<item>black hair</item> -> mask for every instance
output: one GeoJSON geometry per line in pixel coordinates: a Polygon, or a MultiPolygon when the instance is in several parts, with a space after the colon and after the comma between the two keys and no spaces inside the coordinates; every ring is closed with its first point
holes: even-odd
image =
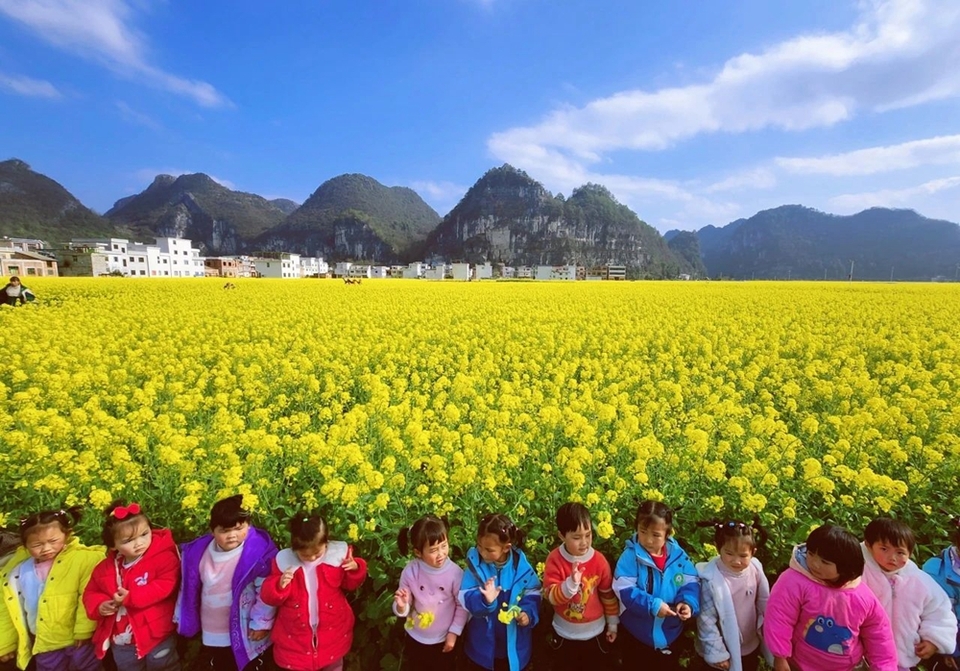
{"type": "Polygon", "coordinates": [[[556,513],[556,521],[558,532],[562,535],[579,530],[581,528],[591,529],[591,518],[589,510],[583,504],[574,502],[569,502],[560,506],[556,513]]]}
{"type": "Polygon", "coordinates": [[[79,521],[83,512],[79,505],[73,507],[42,511],[21,518],[19,522],[19,534],[21,542],[25,544],[28,534],[37,527],[58,524],[62,532],[68,536],[72,533],[74,527],[79,521]]]}
{"type": "Polygon", "coordinates": [[[101,539],[108,549],[114,548],[117,529],[133,524],[138,521],[144,521],[150,526],[149,518],[141,510],[139,504],[132,502],[126,506],[122,500],[115,500],[104,510],[105,520],[101,535],[101,539]],[[124,510],[123,514],[119,515],[122,508],[124,510]],[[136,512],[128,509],[134,508],[136,512]]]}
{"type": "Polygon", "coordinates": [[[449,528],[445,521],[433,515],[425,515],[417,520],[410,528],[405,527],[401,529],[398,535],[398,547],[402,554],[408,554],[411,549],[422,553],[424,549],[448,539],[449,528]]]}
{"type": "Polygon", "coordinates": [[[634,525],[635,529],[645,528],[654,523],[661,522],[667,526],[666,535],[669,536],[673,530],[673,512],[671,508],[662,502],[650,500],[644,500],[638,507],[634,525]]]}
{"type": "Polygon", "coordinates": [[[843,527],[829,524],[825,524],[812,531],[807,538],[806,545],[808,553],[812,553],[825,560],[835,564],[838,574],[838,579],[828,583],[835,587],[839,587],[861,576],[864,569],[864,559],[859,540],[843,527]]]}
{"type": "Polygon", "coordinates": [[[864,530],[864,538],[867,545],[872,545],[877,542],[883,541],[898,547],[902,546],[907,548],[908,552],[912,553],[916,545],[916,538],[909,526],[900,521],[885,517],[881,517],[870,522],[864,530]]]}
{"type": "Polygon", "coordinates": [[[319,513],[302,511],[294,516],[289,523],[291,534],[291,546],[293,550],[297,550],[312,546],[316,543],[325,544],[328,540],[328,532],[326,523],[319,513]]]}
{"type": "Polygon", "coordinates": [[[718,552],[730,541],[748,544],[754,552],[765,544],[768,536],[766,531],[756,517],[750,524],[739,520],[724,520],[714,519],[696,523],[699,528],[714,528],[714,544],[718,552]]]}
{"type": "Polygon", "coordinates": [[[226,529],[231,529],[243,523],[249,523],[252,517],[251,512],[243,507],[243,494],[238,494],[221,500],[215,503],[211,509],[209,528],[213,531],[217,526],[226,529]]]}
{"type": "Polygon", "coordinates": [[[960,517],[952,517],[949,521],[949,537],[952,544],[960,549],[960,517]]]}
{"type": "Polygon", "coordinates": [[[497,513],[492,513],[484,516],[480,521],[477,533],[477,538],[490,534],[495,535],[501,544],[510,544],[516,548],[521,549],[526,534],[513,523],[506,515],[497,513]]]}

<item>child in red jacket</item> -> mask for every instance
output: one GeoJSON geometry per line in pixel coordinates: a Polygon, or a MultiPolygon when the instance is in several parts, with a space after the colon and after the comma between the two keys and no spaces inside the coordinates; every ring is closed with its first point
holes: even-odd
{"type": "Polygon", "coordinates": [[[177,547],[169,530],[152,528],[149,520],[136,502],[125,505],[118,501],[107,507],[102,539],[108,550],[107,557],[95,567],[82,599],[88,616],[98,623],[92,640],[97,656],[102,659],[110,648],[119,671],[172,671],[180,669],[173,619],[180,577],[180,561],[177,547]]]}
{"type": "Polygon", "coordinates": [[[364,580],[367,572],[364,560],[353,556],[353,549],[344,542],[329,540],[326,524],[319,514],[305,514],[296,515],[290,522],[292,548],[279,551],[273,562],[271,573],[261,585],[261,598],[264,603],[278,608],[272,636],[275,662],[279,668],[291,671],[340,671],[343,667],[343,659],[350,649],[353,636],[354,616],[343,590],[356,590],[364,580]]]}

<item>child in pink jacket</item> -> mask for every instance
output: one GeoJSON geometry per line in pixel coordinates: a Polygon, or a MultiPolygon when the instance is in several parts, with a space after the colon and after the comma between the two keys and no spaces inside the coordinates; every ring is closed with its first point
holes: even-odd
{"type": "Polygon", "coordinates": [[[789,567],[776,582],[769,597],[764,625],[764,640],[775,659],[774,671],[852,671],[866,656],[871,671],[898,671],[897,654],[890,622],[877,598],[861,578],[864,568],[864,561],[858,539],[841,527],[825,524],[811,532],[806,543],[795,548],[789,567]]]}

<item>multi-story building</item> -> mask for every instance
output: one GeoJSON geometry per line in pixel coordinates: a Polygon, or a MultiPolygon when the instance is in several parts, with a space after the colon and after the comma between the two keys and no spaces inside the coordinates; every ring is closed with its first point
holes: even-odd
{"type": "Polygon", "coordinates": [[[493,265],[489,262],[485,262],[484,264],[475,266],[475,278],[478,280],[489,279],[493,279],[493,265]]]}
{"type": "Polygon", "coordinates": [[[353,267],[353,263],[349,262],[337,262],[334,268],[334,277],[338,278],[349,277],[351,268],[353,267]]]}
{"type": "Polygon", "coordinates": [[[253,259],[259,277],[272,278],[293,279],[300,278],[300,254],[295,254],[282,252],[269,254],[262,258],[257,258],[253,259]]]}
{"type": "Polygon", "coordinates": [[[94,277],[109,274],[110,270],[108,254],[96,247],[72,246],[66,248],[53,250],[58,264],[58,269],[61,276],[68,276],[75,277],[79,276],[94,277]]]}
{"type": "Polygon", "coordinates": [[[420,262],[412,262],[414,263],[409,263],[407,267],[403,269],[402,275],[404,279],[418,279],[422,277],[423,273],[424,264],[420,262]]]}
{"type": "Polygon", "coordinates": [[[567,265],[553,266],[537,266],[535,278],[538,280],[552,280],[575,281],[577,278],[577,266],[572,264],[567,265]]]}
{"type": "Polygon", "coordinates": [[[313,257],[301,256],[300,261],[300,276],[305,278],[318,277],[326,277],[329,273],[329,264],[321,257],[313,257]]]}
{"type": "Polygon", "coordinates": [[[0,240],[0,249],[11,249],[17,251],[37,253],[50,246],[45,241],[37,239],[23,238],[3,236],[0,240]]]}
{"type": "Polygon", "coordinates": [[[28,251],[22,251],[10,248],[0,248],[0,275],[5,276],[15,275],[25,278],[40,276],[58,276],[58,263],[54,258],[28,251]]]}
{"type": "Polygon", "coordinates": [[[216,277],[234,278],[238,277],[238,259],[231,257],[209,257],[203,259],[205,272],[205,276],[216,277]]]}
{"type": "Polygon", "coordinates": [[[469,281],[471,278],[471,274],[470,265],[467,263],[453,263],[451,266],[451,271],[452,279],[462,281],[469,281]]]}
{"type": "Polygon", "coordinates": [[[155,244],[148,244],[117,238],[93,239],[74,239],[67,250],[61,250],[64,256],[71,259],[76,268],[90,268],[94,275],[117,273],[132,277],[204,277],[204,265],[198,248],[193,247],[189,239],[164,237],[156,239],[155,244]],[[106,256],[106,272],[96,272],[103,269],[98,259],[94,259],[93,254],[101,254],[106,256]],[[90,264],[80,261],[80,255],[90,254],[90,264]],[[75,255],[77,260],[73,261],[75,255]]]}

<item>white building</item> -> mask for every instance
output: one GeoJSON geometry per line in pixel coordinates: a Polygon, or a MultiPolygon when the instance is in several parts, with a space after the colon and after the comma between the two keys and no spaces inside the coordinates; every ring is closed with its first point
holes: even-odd
{"type": "Polygon", "coordinates": [[[370,266],[370,272],[369,277],[379,279],[385,279],[389,276],[390,272],[390,268],[386,266],[379,265],[377,266],[370,266]]]}
{"type": "Polygon", "coordinates": [[[204,265],[198,248],[194,248],[190,239],[164,237],[156,239],[155,244],[148,244],[117,238],[95,239],[73,239],[70,244],[70,249],[98,251],[107,257],[106,273],[118,272],[131,277],[204,277],[204,265]]]}
{"type": "Polygon", "coordinates": [[[349,277],[351,268],[353,267],[353,263],[349,262],[339,262],[335,264],[334,273],[334,277],[340,278],[345,277],[349,277]]]}
{"type": "Polygon", "coordinates": [[[534,276],[534,269],[529,266],[519,266],[516,270],[516,277],[522,279],[532,279],[534,276]]]}
{"type": "Polygon", "coordinates": [[[445,280],[445,265],[441,265],[427,268],[424,272],[424,278],[428,280],[445,280]]]}
{"type": "Polygon", "coordinates": [[[475,268],[475,278],[478,280],[489,279],[493,279],[493,266],[489,261],[481,265],[477,265],[475,268]]]}
{"type": "Polygon", "coordinates": [[[269,278],[292,279],[300,278],[300,254],[280,253],[274,258],[258,258],[254,259],[257,272],[260,277],[269,278]]]}
{"type": "Polygon", "coordinates": [[[471,273],[469,263],[453,263],[451,267],[451,275],[454,280],[465,281],[469,281],[471,278],[471,273]]]}
{"type": "Polygon", "coordinates": [[[514,266],[501,265],[501,277],[505,279],[512,279],[516,278],[517,274],[517,270],[514,266]]]}
{"type": "Polygon", "coordinates": [[[367,265],[357,265],[351,264],[348,276],[355,279],[368,279],[372,277],[372,273],[371,266],[367,265]]]}
{"type": "Polygon", "coordinates": [[[403,279],[419,279],[423,274],[423,264],[420,262],[409,263],[403,271],[403,279]]]}
{"type": "Polygon", "coordinates": [[[304,256],[300,258],[300,277],[325,277],[329,272],[329,264],[321,257],[308,257],[304,256]]]}
{"type": "Polygon", "coordinates": [[[577,277],[577,266],[573,264],[557,266],[537,266],[536,275],[536,280],[552,280],[575,281],[577,277]]]}

